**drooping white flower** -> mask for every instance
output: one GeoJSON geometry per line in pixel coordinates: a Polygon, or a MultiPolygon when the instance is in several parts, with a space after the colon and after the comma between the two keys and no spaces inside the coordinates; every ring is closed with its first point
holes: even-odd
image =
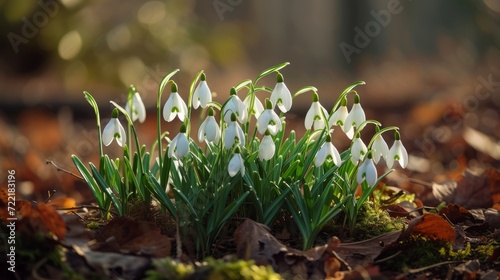
{"type": "Polygon", "coordinates": [[[394,160],[398,162],[402,168],[406,168],[408,164],[408,154],[400,139],[400,135],[398,131],[396,131],[395,134],[395,140],[392,146],[389,151],[386,162],[388,167],[388,168],[392,168],[394,164],[394,160]]]}
{"type": "Polygon", "coordinates": [[[366,158],[363,162],[358,169],[357,174],[357,183],[361,185],[363,181],[366,181],[369,186],[374,186],[378,178],[377,171],[374,163],[371,156],[371,153],[369,153],[366,158]]]}
{"type": "Polygon", "coordinates": [[[353,135],[353,130],[347,131],[350,133],[348,134],[346,133],[345,126],[345,122],[348,115],[347,102],[347,100],[344,96],[344,98],[341,102],[340,106],[337,109],[332,115],[329,120],[329,127],[331,127],[335,125],[340,127],[349,138],[350,139],[352,139],[353,135]]]}
{"type": "Polygon", "coordinates": [[[184,124],[180,127],[180,131],[174,139],[170,142],[168,152],[168,157],[171,158],[180,159],[187,155],[189,151],[189,142],[186,135],[186,128],[184,124]]]}
{"type": "Polygon", "coordinates": [[[113,140],[114,139],[116,139],[116,141],[119,146],[123,146],[125,144],[126,140],[126,133],[123,127],[119,121],[118,118],[118,109],[114,109],[112,113],[112,117],[111,119],[105,127],[102,134],[102,141],[104,145],[109,146],[113,140]]]}
{"type": "Polygon", "coordinates": [[[266,99],[266,108],[259,117],[257,121],[257,128],[260,134],[264,134],[268,129],[271,135],[276,135],[276,133],[282,129],[282,125],[281,121],[279,117],[274,111],[272,108],[273,107],[272,102],[268,99],[266,99]]]}
{"type": "Polygon", "coordinates": [[[224,122],[226,123],[230,123],[231,121],[231,116],[233,112],[236,115],[237,119],[240,123],[245,123],[247,119],[248,115],[247,108],[245,104],[241,100],[236,93],[236,91],[234,87],[232,87],[230,92],[230,96],[228,100],[225,104],[223,108],[223,114],[224,122]]]}
{"type": "Polygon", "coordinates": [[[243,146],[245,145],[245,136],[242,129],[239,124],[236,120],[236,116],[233,112],[231,115],[231,121],[225,131],[224,136],[224,147],[227,149],[231,149],[234,144],[235,141],[238,141],[238,145],[242,147],[243,146]]]}
{"type": "Polygon", "coordinates": [[[214,113],[212,108],[209,108],[207,118],[203,121],[198,130],[198,140],[199,142],[203,142],[205,140],[212,143],[220,141],[219,140],[221,135],[220,128],[216,120],[215,121],[214,113]]]}
{"type": "Polygon", "coordinates": [[[352,163],[356,165],[361,161],[363,160],[367,152],[367,148],[363,141],[361,140],[359,132],[357,132],[355,138],[351,147],[351,159],[352,163]]]}
{"type": "Polygon", "coordinates": [[[273,140],[269,131],[268,129],[261,141],[258,152],[258,157],[259,155],[260,160],[268,160],[270,159],[274,156],[275,152],[275,144],[273,140]]]}
{"type": "Polygon", "coordinates": [[[247,112],[251,115],[254,115],[256,119],[258,119],[260,115],[264,110],[263,104],[261,102],[257,97],[258,96],[253,95],[254,97],[253,100],[253,107],[251,103],[252,101],[252,95],[249,94],[248,94],[243,101],[244,104],[249,111],[251,110],[251,112],[247,112]]]}
{"type": "Polygon", "coordinates": [[[373,161],[377,164],[382,156],[387,162],[387,157],[389,154],[389,149],[387,144],[384,139],[383,140],[382,134],[378,134],[373,142],[371,149],[373,153],[373,161]]]}
{"type": "Polygon", "coordinates": [[[126,111],[133,121],[137,120],[138,119],[140,123],[144,123],[146,116],[146,112],[144,104],[138,92],[136,92],[132,95],[131,100],[130,100],[126,103],[125,108],[126,111]]]}
{"type": "Polygon", "coordinates": [[[327,110],[319,103],[319,97],[317,93],[313,93],[313,101],[311,105],[311,106],[306,114],[305,121],[305,127],[306,129],[310,129],[312,127],[316,130],[325,128],[326,124],[326,119],[325,119],[328,114],[327,110]]]}
{"type": "Polygon", "coordinates": [[[285,113],[291,109],[292,103],[292,96],[289,90],[285,84],[284,81],[283,77],[279,72],[277,75],[277,82],[271,94],[270,99],[273,104],[273,105],[277,105],[281,112],[285,113]]]}
{"type": "Polygon", "coordinates": [[[176,116],[183,122],[188,112],[186,104],[177,91],[177,85],[174,83],[172,83],[172,91],[163,109],[163,118],[168,122],[172,121],[176,116]]]}
{"type": "Polygon", "coordinates": [[[194,109],[197,109],[200,105],[203,109],[204,108],[206,107],[208,103],[212,101],[212,95],[210,90],[206,81],[206,75],[202,72],[200,79],[200,81],[195,90],[193,94],[193,98],[192,103],[194,109]]]}
{"type": "Polygon", "coordinates": [[[356,94],[354,99],[354,103],[352,108],[350,112],[348,114],[345,121],[344,130],[347,136],[351,135],[351,139],[354,132],[354,129],[359,127],[360,124],[366,121],[366,117],[364,111],[361,106],[360,103],[360,99],[358,94],[356,94]]]}
{"type": "Polygon", "coordinates": [[[327,161],[331,160],[336,166],[340,166],[341,162],[340,154],[331,141],[331,136],[327,135],[325,142],[318,151],[316,155],[315,162],[315,167],[319,167],[324,164],[325,161],[327,161]]]}
{"type": "Polygon", "coordinates": [[[237,147],[235,151],[235,153],[231,159],[228,165],[228,172],[231,177],[233,177],[239,172],[243,177],[245,173],[245,168],[243,158],[241,157],[239,148],[237,147]]]}

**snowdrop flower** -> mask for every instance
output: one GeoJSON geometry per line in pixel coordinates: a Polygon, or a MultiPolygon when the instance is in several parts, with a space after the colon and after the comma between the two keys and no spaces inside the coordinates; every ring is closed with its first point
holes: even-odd
{"type": "MultiPolygon", "coordinates": [[[[382,156],[385,160],[387,160],[387,156],[389,155],[389,149],[387,144],[384,139],[383,140],[382,134],[378,134],[372,144],[371,149],[373,152],[373,161],[377,164],[382,156]]],[[[377,127],[377,133],[379,130],[378,125],[377,127]]]]}
{"type": "Polygon", "coordinates": [[[171,94],[165,104],[163,111],[163,115],[164,119],[168,122],[172,121],[177,115],[180,121],[184,121],[188,111],[186,104],[177,91],[177,86],[173,81],[171,89],[171,94]]]}
{"type": "Polygon", "coordinates": [[[398,161],[398,162],[402,168],[406,168],[408,164],[408,154],[400,139],[400,135],[398,131],[396,131],[395,134],[395,141],[389,151],[386,162],[388,167],[388,168],[392,168],[394,164],[394,161],[398,161]]]}
{"type": "Polygon", "coordinates": [[[359,161],[362,161],[367,152],[367,148],[363,141],[361,140],[359,132],[357,132],[355,138],[351,147],[351,160],[353,164],[357,165],[359,161]]]}
{"type": "Polygon", "coordinates": [[[352,139],[353,132],[355,127],[359,127],[359,125],[365,121],[366,121],[366,117],[364,111],[361,106],[360,103],[360,99],[358,94],[356,94],[354,99],[354,103],[352,108],[351,110],[348,114],[345,121],[344,130],[347,136],[351,135],[350,139],[352,139]]]}
{"type": "Polygon", "coordinates": [[[250,108],[252,108],[251,112],[248,113],[251,115],[254,115],[256,119],[258,119],[260,115],[264,110],[264,108],[260,100],[254,95],[253,106],[251,106],[252,96],[253,95],[247,95],[244,100],[243,102],[246,107],[250,111],[250,108]]]}
{"type": "Polygon", "coordinates": [[[319,167],[324,164],[325,161],[327,161],[331,160],[336,166],[340,166],[341,162],[340,154],[331,141],[331,136],[327,135],[325,142],[318,151],[316,155],[315,164],[316,167],[319,167]]]}
{"type": "Polygon", "coordinates": [[[373,162],[371,153],[368,153],[367,158],[366,158],[358,169],[357,174],[357,183],[360,184],[364,181],[366,181],[369,186],[374,186],[378,178],[377,171],[374,162],[373,162]]]}
{"type": "Polygon", "coordinates": [[[272,102],[268,99],[266,99],[266,108],[259,117],[257,121],[257,128],[260,134],[264,134],[268,129],[272,135],[276,135],[277,131],[281,131],[282,127],[281,121],[279,117],[274,111],[272,108],[273,107],[272,102]]]}
{"type": "Polygon", "coordinates": [[[328,122],[329,127],[331,127],[335,125],[341,127],[344,132],[350,138],[348,139],[352,139],[353,135],[353,130],[349,131],[348,130],[349,134],[346,133],[345,127],[346,119],[348,115],[347,102],[347,100],[344,96],[344,98],[341,102],[340,106],[338,108],[332,115],[329,120],[329,124],[328,122]]]}
{"type": "Polygon", "coordinates": [[[112,117],[111,119],[105,127],[103,131],[102,137],[102,141],[104,145],[109,146],[113,140],[114,139],[116,139],[116,141],[119,146],[123,146],[125,144],[126,140],[126,133],[123,127],[119,121],[118,118],[118,109],[115,108],[112,113],[112,117]]]}
{"type": "Polygon", "coordinates": [[[133,121],[137,120],[138,119],[140,123],[144,123],[146,116],[146,112],[144,104],[138,92],[137,93],[133,87],[132,85],[131,87],[135,92],[132,96],[130,100],[126,103],[125,108],[126,111],[133,121]]]}
{"type": "Polygon", "coordinates": [[[231,122],[229,123],[224,135],[224,145],[226,149],[231,149],[234,144],[234,143],[237,138],[239,146],[244,146],[245,144],[245,136],[242,129],[236,120],[236,116],[233,112],[231,115],[231,122]]]}
{"type": "Polygon", "coordinates": [[[261,142],[259,147],[258,154],[260,160],[268,160],[272,158],[274,156],[275,152],[275,144],[273,140],[269,131],[270,130],[266,130],[265,134],[261,142]]]}
{"type": "Polygon", "coordinates": [[[220,128],[214,117],[214,112],[212,108],[209,108],[207,117],[202,123],[199,128],[198,133],[198,138],[199,142],[203,142],[205,140],[209,142],[218,142],[220,138],[221,135],[220,128]]]}
{"type": "Polygon", "coordinates": [[[321,129],[325,128],[325,116],[328,115],[327,111],[319,102],[319,97],[316,91],[313,95],[313,101],[306,115],[305,120],[305,129],[309,129],[313,126],[314,126],[314,130],[321,129]]]}
{"type": "Polygon", "coordinates": [[[186,126],[183,124],[180,129],[180,131],[177,135],[170,143],[168,153],[168,157],[171,158],[180,159],[185,156],[186,156],[189,151],[189,143],[186,134],[186,126]]]}
{"type": "Polygon", "coordinates": [[[245,173],[245,169],[244,162],[240,154],[240,150],[238,146],[235,151],[235,153],[231,159],[228,165],[228,172],[231,177],[233,177],[239,172],[243,177],[245,173]]]}
{"type": "Polygon", "coordinates": [[[204,108],[206,107],[208,103],[212,101],[212,97],[211,92],[206,81],[206,75],[202,72],[200,79],[201,80],[194,92],[193,94],[193,98],[192,103],[194,109],[197,109],[200,105],[203,109],[204,108]]]}
{"type": "Polygon", "coordinates": [[[273,104],[278,106],[278,107],[281,111],[281,112],[285,113],[291,109],[292,103],[292,96],[289,90],[285,84],[284,81],[283,77],[279,72],[277,75],[277,82],[271,94],[270,99],[273,104]]]}
{"type": "Polygon", "coordinates": [[[223,114],[224,120],[227,124],[231,122],[231,116],[233,112],[236,115],[237,119],[240,123],[245,123],[247,119],[248,114],[247,109],[245,105],[237,95],[234,87],[232,88],[231,88],[229,100],[226,103],[223,108],[223,114]]]}

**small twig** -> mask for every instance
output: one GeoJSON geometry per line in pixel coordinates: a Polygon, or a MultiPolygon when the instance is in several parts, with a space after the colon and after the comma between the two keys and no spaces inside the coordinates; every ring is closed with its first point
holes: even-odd
{"type": "Polygon", "coordinates": [[[433,184],[419,179],[412,178],[408,178],[409,181],[423,186],[431,188],[433,184]]]}
{"type": "Polygon", "coordinates": [[[72,207],[57,207],[56,210],[68,211],[69,210],[79,210],[85,208],[97,210],[108,212],[115,216],[119,216],[117,215],[119,214],[111,210],[107,210],[97,206],[87,205],[80,205],[82,206],[72,207]]]}
{"type": "Polygon", "coordinates": [[[44,203],[47,204],[49,201],[50,203],[50,201],[53,196],[57,191],[55,190],[49,191],[51,190],[47,191],[48,196],[47,197],[47,198],[44,203]]]}
{"type": "Polygon", "coordinates": [[[413,274],[422,272],[426,270],[444,265],[451,264],[461,263],[461,261],[446,261],[444,262],[438,263],[424,267],[419,268],[415,269],[409,269],[407,273],[409,274],[413,274]]]}
{"type": "Polygon", "coordinates": [[[32,275],[34,279],[39,280],[48,280],[48,278],[45,278],[39,275],[38,271],[48,260],[47,256],[46,258],[45,256],[44,258],[37,262],[32,269],[32,275]]]}
{"type": "Polygon", "coordinates": [[[84,178],[69,171],[61,168],[56,165],[52,160],[47,160],[46,158],[46,164],[50,164],[55,167],[57,171],[63,172],[72,176],[83,181],[84,181],[84,178]]]}

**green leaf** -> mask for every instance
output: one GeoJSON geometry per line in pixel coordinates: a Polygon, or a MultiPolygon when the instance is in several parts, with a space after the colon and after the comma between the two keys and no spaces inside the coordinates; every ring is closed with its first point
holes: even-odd
{"type": "Polygon", "coordinates": [[[116,208],[119,215],[123,217],[123,208],[120,202],[109,186],[99,172],[95,166],[91,163],[90,162],[90,166],[93,176],[97,182],[101,189],[103,191],[106,193],[113,203],[114,207],[116,208]]]}
{"type": "Polygon", "coordinates": [[[290,64],[289,62],[285,62],[280,64],[279,64],[269,68],[260,73],[255,80],[254,84],[257,84],[258,80],[259,80],[264,77],[274,72],[276,72],[280,70],[290,64]]]}
{"type": "Polygon", "coordinates": [[[101,208],[105,209],[105,199],[106,201],[105,195],[101,190],[97,183],[86,167],[76,155],[71,155],[71,157],[76,167],[84,179],[87,184],[90,188],[93,194],[96,201],[101,208]]]}
{"type": "Polygon", "coordinates": [[[172,71],[165,76],[164,77],[161,81],[159,85],[159,87],[158,94],[161,95],[161,94],[164,90],[165,87],[173,76],[178,72],[180,71],[180,69],[176,69],[172,71]]]}

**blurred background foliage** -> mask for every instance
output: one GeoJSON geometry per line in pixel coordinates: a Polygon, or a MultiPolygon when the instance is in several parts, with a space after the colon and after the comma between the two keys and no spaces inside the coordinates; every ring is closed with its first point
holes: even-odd
{"type": "MultiPolygon", "coordinates": [[[[459,85],[459,76],[467,76],[481,68],[498,65],[500,38],[499,20],[500,4],[496,0],[390,1],[334,1],[322,0],[307,2],[294,0],[258,1],[230,0],[135,1],[131,0],[40,0],[3,0],[0,5],[0,31],[2,35],[0,71],[2,82],[0,93],[3,102],[19,102],[28,104],[47,103],[83,102],[81,90],[88,90],[104,101],[125,92],[129,84],[135,84],[144,95],[155,93],[158,81],[166,72],[179,67],[182,71],[177,79],[181,86],[187,86],[194,75],[201,69],[205,70],[214,91],[226,95],[230,86],[245,78],[254,77],[260,70],[284,61],[290,61],[292,65],[283,71],[292,90],[307,84],[317,85],[324,95],[336,96],[341,89],[355,80],[366,80],[372,96],[385,95],[387,99],[372,98],[374,103],[384,102],[392,105],[434,95],[445,86],[459,85]],[[339,46],[342,41],[354,47],[355,26],[363,30],[375,18],[373,14],[387,9],[391,5],[397,5],[400,12],[391,16],[386,27],[381,28],[359,52],[351,55],[350,64],[339,46]]],[[[152,104],[154,98],[145,98],[146,103],[152,104]]],[[[454,95],[469,94],[462,90],[454,95]]]]}

